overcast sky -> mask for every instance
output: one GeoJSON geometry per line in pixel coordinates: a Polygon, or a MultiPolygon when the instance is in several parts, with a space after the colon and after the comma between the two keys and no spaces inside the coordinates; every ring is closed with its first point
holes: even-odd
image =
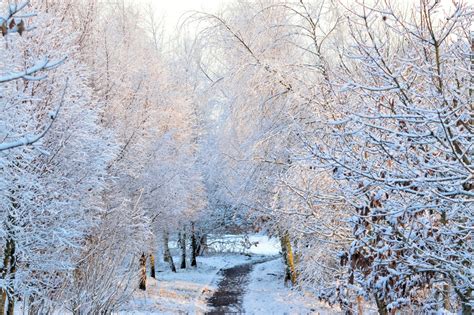
{"type": "Polygon", "coordinates": [[[165,17],[166,25],[166,32],[173,32],[180,18],[185,12],[195,10],[199,11],[214,12],[224,3],[227,1],[225,0],[129,0],[132,2],[140,2],[147,3],[151,2],[156,12],[158,17],[165,17]]]}

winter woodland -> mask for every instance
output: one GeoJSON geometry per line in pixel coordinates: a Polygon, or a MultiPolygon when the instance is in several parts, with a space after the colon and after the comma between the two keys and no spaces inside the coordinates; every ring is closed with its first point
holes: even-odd
{"type": "Polygon", "coordinates": [[[215,236],[265,234],[278,243],[282,260],[281,269],[288,292],[305,292],[340,314],[393,314],[472,313],[474,305],[474,72],[474,6],[466,0],[365,0],[225,0],[217,12],[186,12],[172,36],[163,30],[162,18],[147,1],[119,0],[1,0],[0,11],[0,314],[117,314],[125,311],[137,294],[150,289],[150,280],[156,281],[187,270],[200,270],[200,259],[210,259],[212,242],[228,242],[215,236]]]}

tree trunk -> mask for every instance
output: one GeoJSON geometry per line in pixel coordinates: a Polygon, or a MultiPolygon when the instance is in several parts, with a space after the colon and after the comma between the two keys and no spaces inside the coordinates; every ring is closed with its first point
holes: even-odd
{"type": "Polygon", "coordinates": [[[289,280],[291,280],[292,285],[295,285],[297,280],[297,276],[296,272],[294,256],[290,239],[289,234],[290,233],[286,232],[281,240],[282,245],[282,249],[285,263],[287,267],[285,279],[285,282],[289,280]]]}
{"type": "Polygon", "coordinates": [[[379,299],[379,298],[376,293],[374,296],[375,298],[376,303],[378,310],[379,315],[388,315],[387,306],[384,300],[383,299],[379,299]]]}
{"type": "Polygon", "coordinates": [[[463,303],[462,306],[462,315],[471,315],[473,314],[473,310],[471,305],[468,303],[463,303]]]}
{"type": "Polygon", "coordinates": [[[164,261],[169,263],[170,268],[172,272],[176,272],[176,267],[175,267],[173,259],[170,252],[169,245],[169,236],[168,231],[165,230],[163,233],[164,251],[164,261]]]}
{"type": "Polygon", "coordinates": [[[14,308],[15,300],[14,296],[9,296],[8,298],[8,302],[7,315],[14,315],[14,308]]]}
{"type": "Polygon", "coordinates": [[[363,307],[363,297],[361,296],[357,296],[356,301],[357,301],[358,315],[362,315],[364,314],[363,307]]]}
{"type": "Polygon", "coordinates": [[[146,258],[145,253],[142,253],[142,254],[139,261],[140,263],[140,274],[139,285],[139,289],[145,291],[146,289],[146,258]]]}
{"type": "Polygon", "coordinates": [[[200,256],[204,254],[207,248],[207,236],[208,235],[204,234],[200,237],[199,242],[197,248],[197,256],[200,256]]]}
{"type": "Polygon", "coordinates": [[[472,296],[473,290],[470,288],[469,288],[465,296],[466,297],[462,302],[462,315],[469,315],[473,314],[473,311],[472,304],[469,302],[472,301],[472,296]]]}
{"type": "Polygon", "coordinates": [[[186,269],[186,234],[184,231],[181,236],[180,244],[181,250],[181,264],[180,268],[182,269],[186,269]]]}
{"type": "Polygon", "coordinates": [[[167,263],[169,263],[169,257],[166,252],[166,250],[163,250],[163,261],[167,263]]]}
{"type": "Polygon", "coordinates": [[[153,254],[150,254],[149,259],[150,257],[150,277],[151,277],[155,279],[156,279],[156,275],[155,262],[155,258],[153,254]]]}
{"type": "MultiPolygon", "coordinates": [[[[7,216],[6,228],[7,232],[7,237],[4,250],[4,254],[3,265],[0,269],[0,276],[3,281],[6,281],[7,286],[7,290],[0,290],[0,315],[5,314],[5,307],[8,299],[7,314],[13,314],[14,308],[14,294],[15,294],[13,285],[15,277],[16,269],[16,259],[14,235],[13,231],[11,230],[11,226],[15,226],[15,220],[13,216],[9,213],[7,216]]],[[[10,198],[13,208],[18,208],[19,204],[18,203],[13,195],[13,191],[10,198]]]]}
{"type": "Polygon", "coordinates": [[[5,307],[6,303],[7,295],[5,290],[0,290],[0,313],[1,315],[5,314],[5,307]]]}
{"type": "Polygon", "coordinates": [[[285,269],[285,275],[284,280],[285,286],[291,278],[291,274],[288,262],[287,251],[286,245],[283,236],[280,236],[280,241],[282,252],[282,256],[284,261],[285,269]]]}
{"type": "Polygon", "coordinates": [[[15,294],[13,285],[16,271],[15,241],[11,238],[8,238],[5,245],[4,254],[4,259],[3,266],[1,270],[1,278],[5,281],[9,278],[7,282],[8,286],[7,290],[0,290],[0,314],[5,314],[5,306],[8,299],[7,314],[13,314],[14,310],[14,294],[15,294]]]}
{"type": "Polygon", "coordinates": [[[191,267],[197,267],[197,262],[196,258],[198,254],[198,249],[195,232],[195,226],[193,221],[191,224],[191,242],[192,252],[191,263],[191,267]]]}
{"type": "Polygon", "coordinates": [[[443,298],[443,306],[446,311],[449,311],[451,307],[450,306],[450,293],[449,286],[447,283],[443,285],[443,290],[442,294],[443,298]]]}

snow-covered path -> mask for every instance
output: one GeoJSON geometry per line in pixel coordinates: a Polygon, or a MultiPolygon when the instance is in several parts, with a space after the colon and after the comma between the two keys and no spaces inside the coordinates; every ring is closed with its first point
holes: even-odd
{"type": "Polygon", "coordinates": [[[138,315],[173,314],[203,314],[209,311],[208,303],[208,299],[217,291],[219,282],[222,278],[221,271],[237,266],[251,264],[256,261],[261,261],[267,257],[256,255],[250,256],[238,254],[220,254],[211,256],[199,257],[198,262],[198,268],[178,269],[176,273],[170,272],[168,266],[161,261],[158,266],[157,280],[148,278],[146,291],[136,291],[130,303],[118,314],[123,315],[134,314],[138,315]]]}
{"type": "Polygon", "coordinates": [[[243,313],[242,305],[244,292],[246,286],[249,280],[248,278],[253,266],[252,264],[245,264],[243,265],[239,265],[231,268],[225,269],[221,271],[222,278],[219,283],[216,292],[208,299],[208,306],[212,309],[206,313],[208,314],[243,313]]]}
{"type": "Polygon", "coordinates": [[[247,290],[250,279],[250,274],[256,265],[278,258],[272,257],[261,260],[221,270],[220,274],[222,278],[219,282],[217,290],[214,293],[208,300],[208,305],[211,309],[206,314],[218,314],[241,313],[245,312],[243,305],[243,298],[247,290]]]}
{"type": "Polygon", "coordinates": [[[178,270],[177,274],[162,269],[158,274],[158,280],[149,279],[146,292],[138,291],[129,305],[120,314],[150,315],[161,314],[256,314],[339,314],[338,310],[330,307],[318,301],[313,295],[296,290],[292,290],[284,284],[284,266],[281,258],[258,256],[249,257],[244,255],[217,255],[209,257],[202,257],[197,269],[178,270]]]}
{"type": "MultiPolygon", "coordinates": [[[[337,314],[338,310],[329,307],[321,303],[311,294],[292,289],[284,285],[284,265],[279,252],[278,242],[263,236],[251,236],[250,241],[255,243],[246,254],[218,253],[198,257],[198,268],[179,269],[174,273],[170,271],[168,265],[162,261],[158,261],[157,268],[157,280],[149,278],[146,291],[137,291],[130,302],[119,315],[132,314],[142,315],[161,314],[311,314],[337,314]]],[[[229,236],[225,240],[235,240],[237,236],[229,236]]],[[[176,261],[180,260],[175,256],[176,261]]]]}

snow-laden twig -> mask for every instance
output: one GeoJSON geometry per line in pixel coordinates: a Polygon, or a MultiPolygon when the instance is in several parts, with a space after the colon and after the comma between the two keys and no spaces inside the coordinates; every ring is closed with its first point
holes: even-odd
{"type": "Polygon", "coordinates": [[[46,78],[46,75],[43,75],[35,77],[34,75],[40,72],[45,71],[53,70],[61,65],[66,61],[67,57],[63,58],[63,59],[55,61],[50,61],[47,57],[39,61],[33,66],[21,72],[12,72],[8,74],[0,76],[0,83],[3,83],[19,79],[24,79],[30,81],[38,81],[46,78]]]}
{"type": "Polygon", "coordinates": [[[43,131],[35,135],[26,135],[14,141],[10,142],[0,143],[0,151],[4,151],[23,146],[31,145],[37,142],[45,136],[51,128],[53,124],[56,120],[58,116],[60,110],[64,103],[65,96],[68,85],[68,80],[66,83],[62,93],[60,102],[54,111],[48,115],[50,120],[48,124],[43,128],[43,131]]]}

